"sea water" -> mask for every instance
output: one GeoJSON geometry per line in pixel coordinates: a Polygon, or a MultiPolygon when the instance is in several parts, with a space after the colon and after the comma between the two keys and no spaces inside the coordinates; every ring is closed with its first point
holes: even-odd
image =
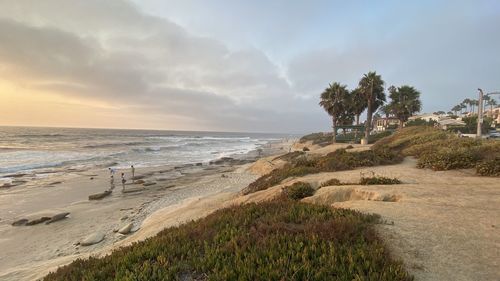
{"type": "Polygon", "coordinates": [[[25,173],[34,173],[46,171],[68,169],[89,169],[95,167],[110,167],[123,168],[132,165],[139,167],[148,167],[197,163],[205,163],[222,157],[240,155],[245,154],[266,144],[284,137],[286,135],[247,133],[208,132],[133,130],[59,128],[6,127],[0,127],[0,178],[14,174],[25,173]]]}

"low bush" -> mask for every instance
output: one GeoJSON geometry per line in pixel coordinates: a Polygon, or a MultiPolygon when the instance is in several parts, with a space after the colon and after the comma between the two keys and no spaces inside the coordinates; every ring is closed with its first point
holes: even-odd
{"type": "Polygon", "coordinates": [[[398,152],[405,156],[413,156],[418,158],[417,167],[422,168],[429,168],[435,170],[445,170],[471,168],[476,168],[478,175],[488,175],[495,174],[492,170],[496,157],[500,157],[500,142],[492,140],[481,140],[469,138],[460,138],[456,135],[452,133],[429,127],[410,127],[399,131],[392,136],[382,139],[374,145],[373,149],[388,149],[394,152],[398,152]]]}
{"type": "Polygon", "coordinates": [[[405,271],[402,262],[393,260],[372,225],[379,222],[379,217],[375,215],[368,215],[355,211],[308,204],[289,200],[282,200],[256,204],[249,204],[220,210],[202,219],[179,226],[166,229],[154,237],[114,251],[110,255],[98,258],[80,259],[51,273],[43,279],[47,281],[56,280],[74,281],[79,280],[288,280],[412,280],[411,276],[405,271]]]}
{"type": "Polygon", "coordinates": [[[485,160],[477,164],[476,169],[477,174],[484,176],[493,176],[500,177],[500,157],[495,157],[495,158],[487,160],[485,160]]]}
{"type": "Polygon", "coordinates": [[[285,187],[284,190],[285,195],[290,199],[295,200],[300,200],[300,199],[314,195],[315,190],[309,183],[301,182],[296,182],[290,186],[285,187]]]}
{"type": "Polygon", "coordinates": [[[339,149],[325,156],[313,159],[309,159],[301,157],[294,159],[291,163],[284,166],[283,168],[274,170],[267,174],[262,176],[245,188],[241,193],[247,194],[266,189],[278,184],[285,179],[292,177],[297,177],[322,172],[328,172],[348,170],[360,167],[367,167],[371,166],[393,164],[401,162],[403,158],[389,150],[380,148],[376,150],[372,150],[348,152],[344,149],[339,149]]]}
{"type": "Polygon", "coordinates": [[[285,179],[292,177],[298,177],[303,176],[309,174],[317,173],[318,169],[314,167],[302,166],[295,166],[288,164],[283,167],[284,168],[274,170],[267,174],[260,177],[242,190],[242,194],[248,194],[269,188],[270,187],[278,184],[285,179]]]}
{"type": "Polygon", "coordinates": [[[362,177],[360,180],[360,185],[387,185],[400,184],[402,183],[399,179],[395,178],[391,178],[380,176],[374,176],[372,177],[362,177]]]}
{"type": "Polygon", "coordinates": [[[335,178],[333,178],[331,179],[326,181],[322,183],[321,183],[320,187],[331,186],[336,186],[344,184],[339,180],[335,178]]]}
{"type": "Polygon", "coordinates": [[[421,154],[418,160],[417,165],[418,168],[429,168],[435,170],[441,170],[462,169],[471,168],[475,167],[477,163],[480,159],[480,157],[476,150],[463,148],[458,149],[448,148],[441,148],[431,153],[427,153],[421,154]]]}
{"type": "Polygon", "coordinates": [[[305,152],[309,151],[311,150],[307,147],[303,147],[302,151],[305,152]]]}

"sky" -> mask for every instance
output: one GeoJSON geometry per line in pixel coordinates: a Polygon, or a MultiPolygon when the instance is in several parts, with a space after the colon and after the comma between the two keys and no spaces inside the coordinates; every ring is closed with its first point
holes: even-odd
{"type": "Polygon", "coordinates": [[[320,93],[332,82],[339,82],[353,89],[365,72],[377,71],[388,86],[412,85],[422,93],[423,111],[449,110],[465,98],[477,98],[477,88],[481,87],[487,92],[500,90],[500,1],[424,1],[240,0],[80,0],[0,0],[0,125],[113,128],[303,133],[330,130],[330,118],[318,105],[320,93]]]}

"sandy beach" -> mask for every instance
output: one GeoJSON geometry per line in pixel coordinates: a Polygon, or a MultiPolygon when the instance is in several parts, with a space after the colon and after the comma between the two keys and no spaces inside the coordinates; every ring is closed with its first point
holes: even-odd
{"type": "MultiPolygon", "coordinates": [[[[255,151],[237,159],[224,159],[211,165],[185,165],[174,167],[158,167],[135,170],[140,179],[134,185],[129,179],[124,190],[138,190],[130,193],[123,193],[119,179],[115,179],[115,187],[110,195],[100,200],[88,200],[88,195],[97,194],[110,189],[109,170],[105,168],[91,170],[62,172],[49,178],[24,175],[17,179],[24,181],[23,185],[4,190],[0,198],[0,247],[3,251],[0,255],[0,280],[34,280],[42,277],[50,271],[75,259],[104,254],[119,246],[154,235],[165,227],[208,214],[211,208],[203,207],[205,211],[198,214],[184,212],[173,221],[158,222],[159,214],[178,209],[182,205],[190,204],[200,206],[209,198],[213,209],[220,208],[221,204],[212,204],[217,197],[226,199],[236,196],[240,190],[256,179],[257,175],[247,172],[248,162],[258,156],[255,151]],[[70,212],[67,218],[47,225],[43,223],[29,226],[11,226],[12,223],[20,219],[34,220],[43,217],[50,217],[61,212],[70,212]],[[83,240],[92,235],[103,235],[104,239],[100,242],[89,246],[79,245],[83,240]],[[132,223],[131,232],[127,235],[118,234],[117,230],[132,223]]],[[[274,154],[287,150],[291,143],[282,142],[263,147],[262,156],[274,154]]],[[[124,170],[128,175],[130,171],[124,170]]]]}

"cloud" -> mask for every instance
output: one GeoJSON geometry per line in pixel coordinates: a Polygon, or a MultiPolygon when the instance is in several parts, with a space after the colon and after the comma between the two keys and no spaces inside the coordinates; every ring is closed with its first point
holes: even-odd
{"type": "Polygon", "coordinates": [[[306,111],[297,110],[301,101],[297,99],[287,80],[280,76],[278,67],[260,50],[253,48],[231,51],[222,43],[212,38],[194,36],[181,27],[167,20],[146,15],[131,3],[120,1],[86,1],[73,3],[54,1],[18,1],[5,5],[0,13],[0,37],[7,40],[0,45],[0,57],[1,75],[35,90],[53,91],[64,95],[103,100],[118,104],[137,114],[154,114],[166,118],[170,117],[186,120],[186,128],[207,129],[273,131],[277,129],[284,131],[299,131],[307,128],[283,121],[289,119],[289,112],[302,113],[297,119],[307,116],[306,111]]]}
{"type": "Polygon", "coordinates": [[[102,101],[126,110],[130,118],[149,116],[151,123],[161,124],[164,119],[182,123],[181,127],[195,130],[282,131],[305,132],[329,129],[329,119],[317,104],[319,94],[331,81],[338,81],[354,88],[362,74],[372,70],[379,72],[389,85],[411,84],[423,93],[424,108],[429,111],[444,109],[466,97],[473,97],[478,86],[495,90],[500,72],[500,56],[496,56],[500,43],[496,28],[500,23],[499,11],[486,1],[481,4],[461,2],[451,7],[441,4],[414,4],[409,8],[402,4],[342,4],[319,0],[320,5],[296,2],[287,6],[288,1],[253,3],[236,2],[222,9],[224,2],[218,2],[205,14],[206,2],[161,2],[175,14],[179,5],[184,7],[184,14],[190,15],[193,5],[199,9],[193,16],[205,16],[195,24],[199,27],[209,15],[218,36],[201,36],[165,17],[153,16],[142,11],[141,2],[88,0],[82,1],[48,0],[40,1],[17,0],[0,3],[0,76],[33,91],[53,92],[65,97],[102,101]],[[231,47],[217,38],[226,34],[234,42],[249,38],[254,41],[231,47]],[[257,23],[249,21],[262,16],[257,23]],[[286,54],[277,59],[273,54],[286,54]]]}

